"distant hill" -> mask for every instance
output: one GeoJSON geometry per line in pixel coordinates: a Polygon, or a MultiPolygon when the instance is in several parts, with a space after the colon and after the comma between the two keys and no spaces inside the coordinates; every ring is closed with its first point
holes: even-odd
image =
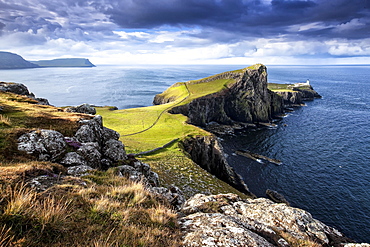
{"type": "Polygon", "coordinates": [[[82,58],[66,58],[62,59],[44,60],[35,61],[32,61],[32,63],[36,64],[41,67],[95,67],[95,65],[91,63],[88,59],[82,58]]]}
{"type": "Polygon", "coordinates": [[[39,67],[38,65],[25,60],[19,55],[13,53],[0,51],[0,69],[18,69],[31,68],[35,68],[39,67]]]}

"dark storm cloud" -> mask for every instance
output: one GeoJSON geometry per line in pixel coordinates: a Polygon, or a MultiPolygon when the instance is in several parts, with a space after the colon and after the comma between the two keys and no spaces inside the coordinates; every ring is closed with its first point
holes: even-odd
{"type": "Polygon", "coordinates": [[[328,38],[336,37],[359,38],[369,37],[370,18],[369,14],[370,0],[360,0],[346,1],[342,0],[312,1],[274,0],[270,3],[266,1],[218,0],[163,0],[157,1],[137,0],[112,1],[102,9],[116,24],[124,28],[153,28],[165,25],[174,26],[199,26],[216,30],[224,30],[246,37],[266,37],[289,34],[311,37],[318,36],[328,38]],[[296,25],[307,25],[314,22],[320,22],[324,26],[319,30],[312,30],[308,32],[299,32],[289,27],[296,25]],[[355,18],[359,18],[364,25],[351,27],[344,33],[334,30],[337,26],[348,23],[355,18]]]}
{"type": "Polygon", "coordinates": [[[358,39],[370,37],[370,0],[271,0],[173,0],[33,0],[23,0],[21,5],[17,0],[0,0],[0,32],[32,32],[52,38],[62,37],[77,40],[89,40],[113,37],[113,31],[119,28],[136,30],[163,29],[174,27],[184,29],[197,27],[202,31],[194,35],[198,38],[209,39],[210,41],[225,43],[260,37],[271,38],[282,36],[295,40],[308,39],[326,39],[337,38],[358,39]]]}

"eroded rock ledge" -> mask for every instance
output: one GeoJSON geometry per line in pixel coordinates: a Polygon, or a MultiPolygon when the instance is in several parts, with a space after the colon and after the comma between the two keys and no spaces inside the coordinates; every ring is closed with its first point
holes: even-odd
{"type": "Polygon", "coordinates": [[[278,246],[282,247],[293,246],[343,246],[351,241],[338,231],[313,218],[310,213],[301,209],[288,206],[282,203],[276,203],[264,198],[242,200],[241,198],[234,194],[223,194],[206,196],[202,194],[197,194],[186,202],[182,211],[186,215],[179,221],[184,234],[184,246],[247,246],[251,247],[268,246],[278,246]]]}

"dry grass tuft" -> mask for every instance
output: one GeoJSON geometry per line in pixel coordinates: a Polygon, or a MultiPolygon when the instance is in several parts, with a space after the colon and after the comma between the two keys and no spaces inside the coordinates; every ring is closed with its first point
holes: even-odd
{"type": "Polygon", "coordinates": [[[4,225],[0,230],[0,246],[5,247],[12,246],[12,241],[13,243],[14,236],[11,235],[11,228],[8,228],[4,225]]]}
{"type": "Polygon", "coordinates": [[[3,239],[9,242],[9,246],[22,242],[20,246],[155,246],[180,246],[181,236],[176,213],[169,208],[146,190],[143,184],[130,181],[124,178],[115,176],[112,172],[100,173],[101,176],[107,178],[103,184],[96,184],[86,179],[86,187],[71,185],[55,185],[43,193],[39,193],[29,188],[25,184],[3,185],[0,192],[1,199],[0,204],[0,225],[4,226],[0,233],[3,239]]]}
{"type": "Polygon", "coordinates": [[[10,118],[2,114],[0,114],[0,126],[3,125],[11,126],[11,122],[10,118]]]}
{"type": "Polygon", "coordinates": [[[33,203],[35,202],[36,197],[36,193],[29,188],[28,188],[23,184],[18,184],[13,188],[9,186],[5,189],[6,193],[4,197],[8,199],[8,201],[7,205],[4,210],[4,214],[13,215],[17,215],[26,214],[30,213],[30,210],[32,210],[33,203]],[[5,196],[8,195],[8,197],[5,196]]]}
{"type": "Polygon", "coordinates": [[[39,220],[41,224],[43,229],[48,225],[57,225],[61,222],[66,222],[66,221],[70,215],[68,211],[71,201],[60,199],[58,200],[51,196],[49,196],[42,200],[43,201],[38,201],[36,205],[34,207],[39,209],[41,209],[37,211],[36,210],[35,215],[39,220]]]}

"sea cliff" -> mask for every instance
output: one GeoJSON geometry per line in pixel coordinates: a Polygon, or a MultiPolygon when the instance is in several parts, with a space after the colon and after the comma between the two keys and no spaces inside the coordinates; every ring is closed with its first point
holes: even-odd
{"type": "MultiPolygon", "coordinates": [[[[356,246],[340,232],[314,219],[308,212],[266,199],[254,199],[241,179],[228,165],[216,136],[183,122],[181,114],[171,115],[172,109],[189,105],[194,101],[207,99],[210,95],[195,96],[197,87],[210,87],[210,82],[220,83],[215,89],[207,91],[221,102],[242,105],[236,112],[244,115],[238,118],[233,115],[225,104],[221,107],[212,105],[225,112],[221,119],[213,113],[200,113],[205,109],[209,110],[210,104],[197,104],[196,108],[203,117],[205,126],[212,121],[231,126],[255,124],[261,121],[271,121],[274,115],[282,112],[283,98],[267,89],[266,69],[262,64],[236,72],[218,76],[217,81],[207,78],[202,82],[177,85],[185,90],[182,95],[163,96],[163,100],[166,104],[148,109],[133,109],[125,111],[114,111],[97,108],[97,113],[105,113],[103,117],[91,115],[96,111],[85,105],[67,110],[41,104],[27,93],[20,97],[11,90],[1,93],[2,132],[0,145],[2,158],[8,162],[0,167],[1,180],[4,184],[23,180],[38,191],[32,202],[34,213],[37,205],[46,205],[45,198],[57,195],[49,205],[56,206],[58,200],[65,202],[64,212],[68,217],[45,223],[39,215],[23,209],[15,212],[7,210],[12,200],[10,196],[4,196],[0,220],[5,227],[1,232],[6,237],[4,243],[11,244],[21,240],[28,246],[51,246],[77,244],[84,246],[115,245],[119,243],[130,246],[306,246],[356,246]],[[168,139],[175,140],[170,146],[143,156],[128,153],[127,149],[137,150],[135,142],[150,148],[171,131],[176,130],[168,139]],[[115,120],[125,127],[137,122],[138,116],[152,117],[153,124],[142,132],[133,128],[131,132],[110,129],[115,120]],[[224,194],[204,195],[221,190],[234,192],[232,188],[220,186],[220,182],[188,161],[188,158],[248,195],[224,194]],[[125,179],[143,183],[142,190],[134,189],[125,179]],[[240,89],[240,99],[233,98],[228,91],[240,89]],[[149,146],[144,144],[151,141],[146,132],[155,139],[149,146]],[[202,189],[199,184],[206,186],[203,194],[196,194],[202,189]],[[119,118],[127,115],[127,125],[119,118]],[[251,104],[251,109],[241,109],[251,104]],[[181,125],[178,130],[173,124],[181,125]],[[263,109],[261,115],[257,109],[263,109]]],[[[144,127],[144,119],[140,126],[144,127]]],[[[357,246],[370,246],[365,244],[357,246]]]]}
{"type": "MultiPolygon", "coordinates": [[[[227,72],[202,80],[186,82],[188,87],[194,84],[211,84],[221,80],[232,80],[233,82],[226,84],[219,90],[196,98],[188,103],[172,108],[170,112],[175,114],[179,113],[187,116],[191,124],[197,125],[203,127],[212,122],[216,122],[222,124],[231,125],[238,122],[246,123],[269,122],[278,114],[282,113],[283,109],[282,101],[280,97],[268,89],[267,84],[267,71],[264,65],[259,64],[239,71],[227,72]]],[[[165,92],[156,96],[154,100],[154,104],[158,104],[171,102],[172,98],[165,92]]]]}

